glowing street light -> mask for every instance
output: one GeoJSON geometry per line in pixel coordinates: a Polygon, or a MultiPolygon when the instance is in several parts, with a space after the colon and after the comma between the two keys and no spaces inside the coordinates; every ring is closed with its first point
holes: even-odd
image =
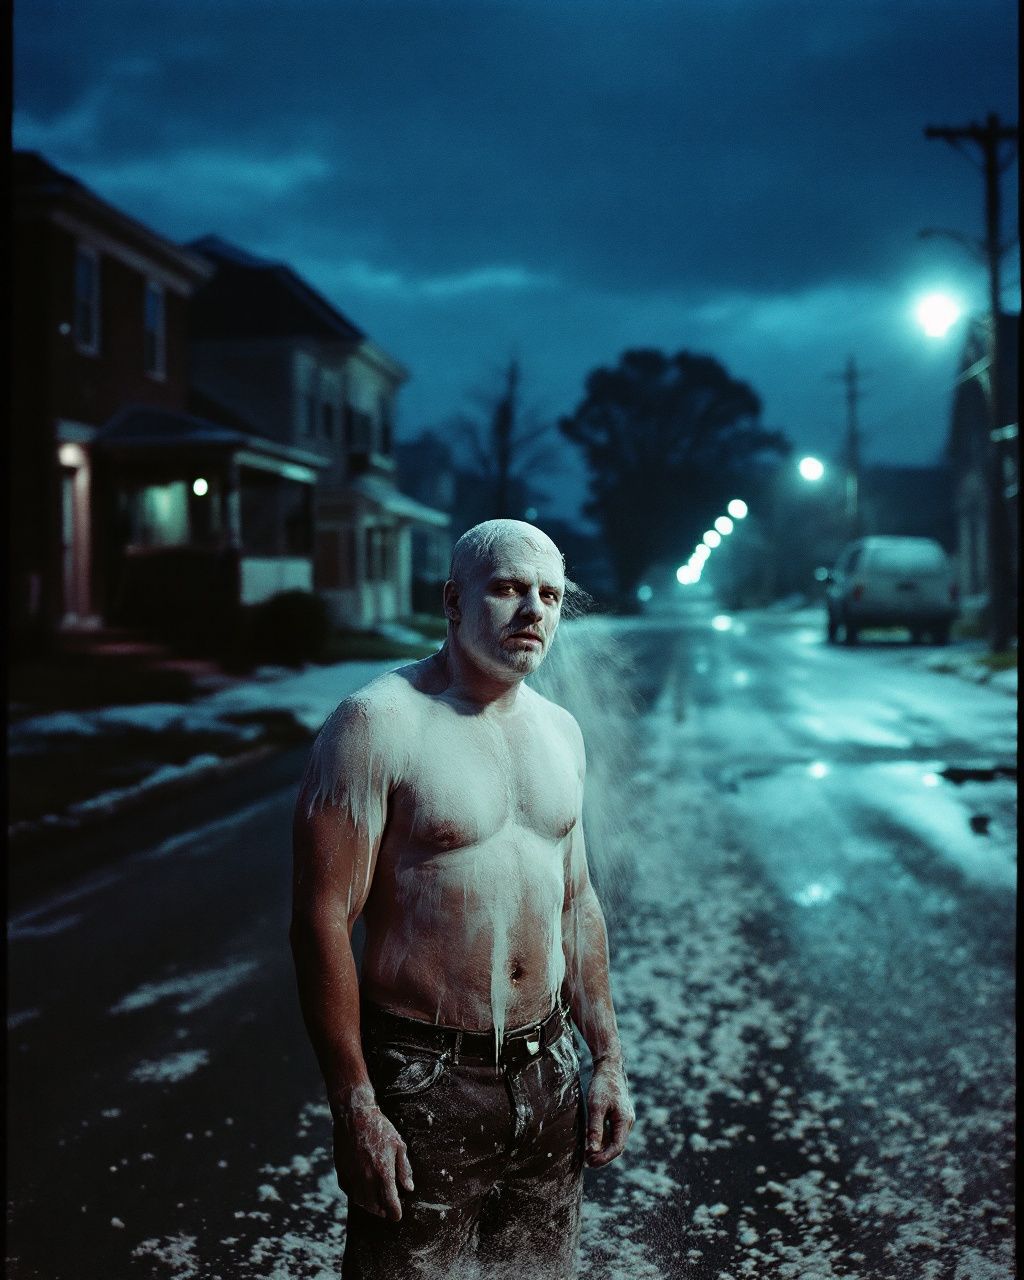
{"type": "Polygon", "coordinates": [[[195,479],[192,486],[193,494],[199,497],[205,496],[208,492],[208,481],[204,478],[200,477],[195,479]]]}
{"type": "Polygon", "coordinates": [[[710,548],[702,542],[695,549],[691,557],[691,561],[696,561],[701,564],[710,556],[710,548]]]}
{"type": "Polygon", "coordinates": [[[713,529],[705,532],[703,536],[703,542],[707,547],[712,549],[718,546],[722,540],[721,535],[713,529]]]}
{"type": "Polygon", "coordinates": [[[748,505],[741,499],[733,499],[727,504],[727,513],[736,520],[742,520],[748,515],[748,505]]]}
{"type": "Polygon", "coordinates": [[[949,295],[939,292],[933,292],[920,299],[915,309],[916,318],[927,336],[935,338],[943,338],[962,315],[962,310],[958,303],[949,295]]]}
{"type": "Polygon", "coordinates": [[[676,572],[676,578],[680,585],[689,585],[693,583],[694,579],[694,574],[690,565],[681,565],[676,572]]]}
{"type": "Polygon", "coordinates": [[[718,516],[714,522],[714,526],[718,533],[724,536],[730,535],[734,528],[734,522],[727,516],[718,516]]]}
{"type": "Polygon", "coordinates": [[[818,458],[811,456],[805,456],[798,462],[798,469],[801,476],[804,480],[813,483],[820,481],[825,473],[825,466],[818,458]]]}

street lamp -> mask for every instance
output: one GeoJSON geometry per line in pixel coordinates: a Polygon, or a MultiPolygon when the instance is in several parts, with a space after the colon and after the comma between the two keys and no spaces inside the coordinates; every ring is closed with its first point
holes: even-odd
{"type": "Polygon", "coordinates": [[[920,299],[914,310],[918,322],[928,337],[943,338],[962,316],[962,308],[950,295],[940,292],[933,292],[920,299]]]}
{"type": "Polygon", "coordinates": [[[722,540],[721,536],[716,530],[712,529],[705,532],[702,540],[705,546],[712,549],[718,546],[722,540]]]}
{"type": "Polygon", "coordinates": [[[714,522],[714,527],[723,537],[730,535],[734,528],[733,521],[727,516],[718,516],[714,522]]]}
{"type": "Polygon", "coordinates": [[[730,516],[737,520],[743,520],[747,515],[749,510],[747,504],[741,499],[732,499],[727,506],[727,511],[730,516]]]}
{"type": "Polygon", "coordinates": [[[825,473],[825,466],[818,458],[811,456],[805,456],[799,460],[798,467],[800,476],[807,482],[815,483],[821,480],[825,473]]]}

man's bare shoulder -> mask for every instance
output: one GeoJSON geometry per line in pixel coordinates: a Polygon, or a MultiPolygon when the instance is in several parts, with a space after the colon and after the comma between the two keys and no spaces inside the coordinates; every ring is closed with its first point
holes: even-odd
{"type": "Polygon", "coordinates": [[[408,729],[408,719],[423,702],[423,695],[409,675],[411,668],[421,665],[417,663],[384,673],[356,690],[341,701],[324,726],[324,732],[333,737],[344,735],[354,737],[365,742],[367,746],[384,746],[403,726],[408,729]]]}
{"type": "Polygon", "coordinates": [[[585,756],[584,742],[582,732],[576,719],[567,709],[542,695],[528,685],[524,685],[521,691],[527,701],[529,713],[535,716],[562,736],[576,754],[583,760],[585,756]]]}

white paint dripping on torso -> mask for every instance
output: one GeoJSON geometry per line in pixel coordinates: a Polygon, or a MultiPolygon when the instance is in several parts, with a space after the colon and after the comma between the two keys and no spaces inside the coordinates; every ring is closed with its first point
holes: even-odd
{"type": "Polygon", "coordinates": [[[349,857],[349,911],[364,904],[367,939],[361,982],[369,998],[413,1017],[472,1030],[493,1029],[497,1052],[506,1029],[540,1020],[552,1009],[565,975],[562,922],[567,853],[580,809],[582,780],[570,716],[524,686],[513,713],[473,712],[417,685],[415,666],[381,678],[341,705],[324,727],[312,753],[304,789],[310,811],[333,812],[351,838],[339,841],[339,855],[349,857]]]}

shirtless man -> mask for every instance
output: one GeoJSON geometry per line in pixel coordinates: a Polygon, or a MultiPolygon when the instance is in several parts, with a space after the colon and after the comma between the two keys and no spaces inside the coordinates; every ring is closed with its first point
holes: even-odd
{"type": "Polygon", "coordinates": [[[334,1123],[335,1166],[349,1205],[343,1276],[354,1280],[476,1276],[562,1280],[575,1275],[583,1163],[599,1168],[620,1155],[634,1120],[609,985],[604,916],[588,875],[581,816],[585,761],[582,737],[575,718],[522,683],[540,665],[556,634],[566,585],[561,554],[544,532],[520,521],[494,520],[472,528],[458,540],[443,595],[449,635],[439,653],[381,677],[340,703],[315,743],[296,809],[292,945],[304,1018],[324,1076],[334,1123]],[[570,1015],[591,1051],[594,1067],[584,1116],[570,1015]],[[360,982],[351,947],[351,929],[361,913],[367,930],[360,982]]]}

